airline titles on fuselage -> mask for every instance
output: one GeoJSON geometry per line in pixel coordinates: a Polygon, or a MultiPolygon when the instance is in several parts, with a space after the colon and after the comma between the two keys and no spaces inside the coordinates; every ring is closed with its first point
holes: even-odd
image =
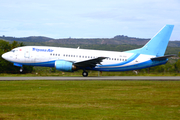
{"type": "Polygon", "coordinates": [[[32,48],[32,51],[41,52],[53,52],[55,50],[51,49],[42,49],[36,48],[32,48]]]}

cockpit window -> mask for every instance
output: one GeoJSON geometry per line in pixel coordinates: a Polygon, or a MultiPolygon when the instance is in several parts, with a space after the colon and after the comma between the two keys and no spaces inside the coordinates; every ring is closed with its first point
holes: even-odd
{"type": "Polygon", "coordinates": [[[15,52],[15,50],[11,50],[11,52],[15,52]]]}
{"type": "Polygon", "coordinates": [[[15,52],[19,51],[14,49],[12,50],[11,51],[11,52],[15,52]]]}

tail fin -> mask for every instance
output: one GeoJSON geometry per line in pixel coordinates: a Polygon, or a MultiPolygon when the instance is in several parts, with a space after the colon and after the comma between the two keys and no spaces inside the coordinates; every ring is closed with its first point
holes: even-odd
{"type": "Polygon", "coordinates": [[[154,55],[158,57],[159,56],[163,56],[166,50],[171,34],[174,27],[174,25],[167,25],[163,27],[149,42],[141,48],[139,49],[138,49],[127,51],[125,52],[133,53],[146,54],[150,55],[154,55]]]}

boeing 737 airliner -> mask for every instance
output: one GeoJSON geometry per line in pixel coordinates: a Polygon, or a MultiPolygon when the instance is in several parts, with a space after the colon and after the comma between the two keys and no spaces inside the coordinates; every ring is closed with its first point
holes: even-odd
{"type": "Polygon", "coordinates": [[[104,71],[124,71],[135,70],[164,64],[168,61],[168,57],[172,57],[172,55],[168,55],[164,56],[172,31],[174,27],[174,25],[166,25],[146,44],[141,48],[122,52],[107,51],[95,50],[68,48],[57,47],[37,46],[31,46],[19,47],[12,50],[2,55],[2,58],[13,63],[16,67],[17,66],[21,67],[20,71],[22,71],[23,65],[37,66],[50,67],[54,67],[58,70],[63,71],[67,71],[72,72],[77,70],[82,69],[83,71],[82,75],[87,78],[88,74],[87,70],[104,71]]]}

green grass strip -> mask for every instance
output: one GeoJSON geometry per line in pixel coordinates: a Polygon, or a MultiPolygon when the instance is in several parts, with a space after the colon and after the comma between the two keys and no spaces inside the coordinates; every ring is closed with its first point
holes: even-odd
{"type": "Polygon", "coordinates": [[[122,119],[129,120],[133,119],[137,120],[142,119],[158,119],[156,120],[180,119],[180,81],[0,81],[0,119],[13,119],[17,120],[21,119],[28,120],[32,119],[41,120],[55,120],[77,119],[100,120],[117,120],[122,119]]]}

